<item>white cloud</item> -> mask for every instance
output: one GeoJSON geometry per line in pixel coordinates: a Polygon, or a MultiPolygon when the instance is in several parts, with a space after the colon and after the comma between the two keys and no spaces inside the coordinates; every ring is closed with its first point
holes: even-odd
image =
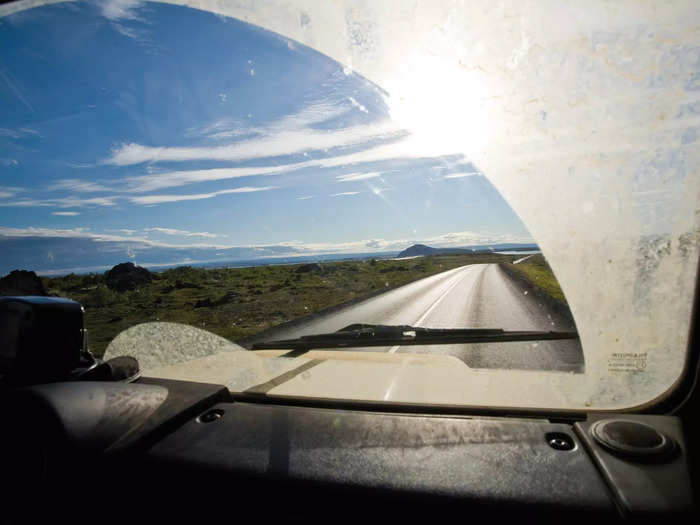
{"type": "Polygon", "coordinates": [[[443,177],[446,179],[461,178],[474,176],[478,176],[481,175],[477,172],[462,172],[458,173],[454,173],[446,175],[443,177]]]}
{"type": "Polygon", "coordinates": [[[105,17],[111,20],[134,20],[139,19],[137,12],[138,7],[142,4],[142,0],[100,0],[98,3],[100,10],[105,17]]]}
{"type": "Polygon", "coordinates": [[[17,237],[94,237],[95,235],[86,228],[62,229],[58,229],[35,227],[18,228],[4,227],[0,226],[0,236],[17,237]]]}
{"type": "Polygon", "coordinates": [[[62,179],[49,186],[49,190],[64,190],[83,193],[92,192],[109,191],[110,189],[101,184],[90,181],[75,179],[62,179]]]}
{"type": "MultiPolygon", "coordinates": [[[[185,135],[219,140],[223,138],[246,137],[230,144],[201,147],[155,147],[134,143],[119,145],[104,162],[124,166],[147,162],[151,163],[208,160],[232,162],[250,160],[267,161],[267,167],[240,167],[159,172],[150,164],[147,169],[150,174],[127,177],[113,191],[148,192],[195,183],[252,176],[282,174],[309,167],[329,168],[396,159],[428,158],[454,153],[421,144],[389,121],[334,130],[313,128],[318,124],[348,112],[347,108],[337,103],[323,102],[309,105],[300,110],[261,127],[251,127],[244,121],[233,119],[222,119],[200,128],[190,128],[185,135]],[[309,152],[324,151],[337,147],[365,146],[380,138],[394,138],[393,142],[371,147],[352,153],[317,159],[310,157],[309,152]],[[270,165],[274,157],[302,154],[307,160],[288,159],[283,165],[270,165]]],[[[96,183],[67,179],[61,182],[66,188],[76,191],[102,191],[96,183]]],[[[338,178],[339,181],[359,180],[379,176],[367,174],[350,174],[338,178]]]]}
{"type": "Polygon", "coordinates": [[[353,192],[342,192],[329,195],[332,197],[345,196],[350,196],[359,194],[361,192],[355,191],[353,192]]]}
{"type": "Polygon", "coordinates": [[[0,199],[3,198],[9,198],[13,197],[18,193],[24,190],[22,189],[24,188],[14,187],[4,187],[0,186],[0,199]]]}
{"type": "Polygon", "coordinates": [[[357,126],[334,131],[309,129],[305,130],[285,131],[272,135],[221,146],[207,147],[154,147],[133,143],[123,145],[113,150],[112,154],[105,162],[109,164],[125,166],[149,162],[176,162],[200,160],[233,161],[242,161],[254,159],[299,154],[310,151],[358,145],[380,138],[390,136],[398,131],[392,124],[385,123],[371,126],[357,126]]]}
{"type": "Polygon", "coordinates": [[[8,202],[0,202],[0,207],[42,207],[49,206],[62,208],[77,207],[108,207],[116,205],[116,201],[117,197],[97,197],[84,199],[75,197],[56,198],[46,199],[25,199],[8,202]]]}
{"type": "Polygon", "coordinates": [[[32,136],[37,137],[41,137],[40,133],[36,130],[28,128],[0,128],[0,137],[6,137],[14,139],[26,138],[32,136]]]}
{"type": "Polygon", "coordinates": [[[0,161],[3,165],[7,167],[11,166],[15,166],[19,164],[19,163],[16,159],[8,158],[2,158],[4,159],[0,159],[0,161]]]}
{"type": "MultiPolygon", "coordinates": [[[[393,136],[401,131],[395,124],[387,120],[372,124],[332,130],[326,129],[314,129],[312,126],[343,114],[347,110],[335,104],[325,103],[316,103],[308,106],[297,112],[279,119],[263,127],[246,129],[247,133],[256,133],[259,137],[219,146],[193,147],[154,147],[133,143],[123,144],[113,150],[111,155],[104,162],[108,164],[121,165],[132,165],[147,162],[173,162],[199,160],[237,161],[286,155],[301,154],[308,151],[329,149],[363,144],[379,138],[393,136]]],[[[224,122],[213,123],[218,138],[229,131],[224,122]]],[[[236,133],[240,134],[240,122],[232,121],[236,133]]],[[[211,127],[201,130],[206,137],[206,130],[211,127]]]]}
{"type": "Polygon", "coordinates": [[[53,212],[50,214],[57,216],[75,216],[80,215],[80,212],[72,211],[55,211],[57,212],[53,212]]]}
{"type": "Polygon", "coordinates": [[[124,178],[125,190],[131,192],[146,192],[185,185],[193,183],[232,179],[243,177],[276,174],[280,174],[289,169],[298,169],[298,166],[290,165],[281,166],[250,168],[222,168],[203,170],[180,171],[157,173],[147,175],[124,178]]]}
{"type": "MultiPolygon", "coordinates": [[[[14,228],[0,226],[0,237],[30,237],[53,238],[77,238],[90,239],[100,242],[126,242],[131,244],[138,243],[145,245],[157,247],[190,248],[190,247],[219,248],[225,249],[230,246],[218,246],[209,244],[205,245],[199,244],[173,244],[157,242],[144,237],[132,236],[124,236],[93,232],[86,228],[59,229],[38,227],[14,228]]],[[[123,231],[136,231],[134,230],[120,230],[123,231]]]]}
{"type": "Polygon", "coordinates": [[[348,97],[348,99],[351,103],[351,104],[362,112],[367,113],[368,113],[368,111],[365,106],[358,102],[357,101],[354,97],[348,97]]]}
{"type": "Polygon", "coordinates": [[[153,195],[137,197],[132,197],[129,199],[132,203],[146,205],[193,200],[198,200],[212,198],[217,196],[226,194],[245,193],[265,191],[277,188],[273,186],[267,186],[265,187],[243,187],[218,191],[214,192],[198,194],[164,195],[153,195]]]}
{"type": "Polygon", "coordinates": [[[306,105],[298,111],[285,116],[267,125],[256,130],[258,133],[270,135],[281,132],[295,130],[300,130],[311,127],[346,113],[346,108],[330,101],[326,102],[318,102],[306,105]]]}
{"type": "Polygon", "coordinates": [[[135,234],[139,231],[138,230],[130,229],[109,229],[105,231],[117,232],[125,234],[130,236],[135,234]]]}
{"type": "Polygon", "coordinates": [[[145,232],[153,232],[168,235],[191,237],[216,238],[218,235],[212,233],[206,232],[191,232],[186,230],[182,230],[170,228],[157,227],[145,228],[145,232]]]}
{"type": "MultiPolygon", "coordinates": [[[[259,130],[250,126],[250,123],[243,119],[229,118],[221,118],[207,125],[196,127],[192,127],[186,130],[185,136],[190,137],[202,137],[219,139],[224,138],[229,138],[247,135],[258,134],[259,130]]],[[[218,95],[221,96],[223,92],[218,95]]]]}
{"type": "Polygon", "coordinates": [[[296,200],[306,200],[314,198],[316,196],[301,196],[296,198],[298,199],[296,200]]]}
{"type": "Polygon", "coordinates": [[[119,188],[115,187],[113,191],[146,192],[181,186],[189,184],[265,175],[281,175],[289,172],[312,167],[324,168],[343,167],[361,163],[366,163],[396,159],[421,158],[430,158],[430,155],[422,155],[409,140],[400,140],[390,144],[387,144],[350,154],[295,163],[261,167],[219,168],[200,170],[187,170],[151,173],[147,175],[140,175],[125,178],[121,183],[119,188]]]}
{"type": "Polygon", "coordinates": [[[381,176],[383,174],[380,172],[370,172],[364,173],[361,172],[357,173],[353,173],[342,175],[337,176],[336,179],[341,182],[347,182],[367,179],[374,178],[381,176]]]}
{"type": "Polygon", "coordinates": [[[121,23],[114,22],[110,24],[115,30],[121,34],[126,37],[134,40],[143,42],[145,41],[144,32],[138,29],[121,24],[121,23]]]}

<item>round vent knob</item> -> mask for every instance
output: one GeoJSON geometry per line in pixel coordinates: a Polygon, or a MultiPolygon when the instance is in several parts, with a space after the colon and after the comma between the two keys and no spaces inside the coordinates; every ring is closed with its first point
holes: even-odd
{"type": "Polygon", "coordinates": [[[674,440],[649,425],[634,421],[618,419],[606,419],[594,423],[591,428],[591,433],[597,442],[609,451],[617,455],[623,456],[628,459],[645,460],[654,460],[669,459],[677,450],[677,446],[674,440]]]}

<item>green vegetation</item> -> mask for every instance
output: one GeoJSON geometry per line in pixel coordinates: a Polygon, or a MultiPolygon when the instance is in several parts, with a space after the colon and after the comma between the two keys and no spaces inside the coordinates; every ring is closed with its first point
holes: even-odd
{"type": "Polygon", "coordinates": [[[549,265],[542,254],[537,254],[516,265],[510,264],[505,265],[506,270],[523,278],[532,285],[560,303],[567,304],[564,294],[549,265]]]}
{"type": "Polygon", "coordinates": [[[129,327],[143,322],[164,321],[183,323],[203,328],[231,340],[237,340],[254,335],[271,327],[355,299],[363,298],[421,278],[464,265],[478,263],[507,263],[514,259],[513,255],[476,254],[431,256],[405,260],[386,260],[344,261],[324,263],[317,265],[288,265],[217,269],[204,269],[185,266],[154,273],[152,282],[132,291],[117,293],[106,286],[103,274],[73,275],[42,279],[49,294],[71,298],[82,303],[85,308],[85,323],[89,333],[90,350],[98,356],[103,354],[109,342],[119,333],[129,327]]]}

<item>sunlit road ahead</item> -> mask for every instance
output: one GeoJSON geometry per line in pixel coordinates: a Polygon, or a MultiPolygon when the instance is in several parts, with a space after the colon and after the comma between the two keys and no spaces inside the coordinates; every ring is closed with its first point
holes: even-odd
{"type": "MultiPolygon", "coordinates": [[[[335,331],[353,323],[400,324],[437,328],[460,328],[467,327],[500,328],[508,330],[548,330],[562,331],[575,329],[570,321],[552,311],[533,296],[527,293],[495,264],[481,264],[461,267],[422,279],[332,313],[320,316],[302,325],[278,330],[268,334],[265,339],[287,339],[309,334],[335,331]]],[[[372,348],[367,351],[447,354],[457,356],[472,368],[508,368],[583,372],[584,363],[580,343],[575,340],[556,341],[445,345],[372,348]]]]}

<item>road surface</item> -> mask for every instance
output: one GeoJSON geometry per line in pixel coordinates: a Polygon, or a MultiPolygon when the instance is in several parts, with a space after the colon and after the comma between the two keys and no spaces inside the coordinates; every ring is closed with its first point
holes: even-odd
{"type": "MultiPolygon", "coordinates": [[[[267,333],[265,339],[287,339],[309,334],[332,332],[354,323],[388,324],[392,325],[401,324],[437,328],[461,328],[465,327],[498,328],[509,330],[543,330],[564,331],[576,329],[570,321],[553,311],[514,281],[496,264],[475,264],[461,267],[419,280],[331,313],[321,315],[301,325],[277,329],[267,333]]],[[[365,350],[405,353],[449,354],[457,357],[473,368],[490,368],[551,370],[571,372],[584,372],[584,361],[580,343],[575,340],[556,341],[442,345],[369,348],[365,350]]]]}

